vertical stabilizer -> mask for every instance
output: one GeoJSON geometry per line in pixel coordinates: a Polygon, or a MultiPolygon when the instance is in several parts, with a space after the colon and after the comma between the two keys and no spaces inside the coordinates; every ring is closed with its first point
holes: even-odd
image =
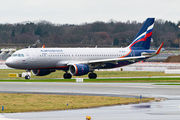
{"type": "Polygon", "coordinates": [[[150,48],[151,38],[153,30],[154,22],[155,18],[147,18],[147,19],[136,36],[133,41],[129,46],[131,49],[148,49],[150,48]]]}

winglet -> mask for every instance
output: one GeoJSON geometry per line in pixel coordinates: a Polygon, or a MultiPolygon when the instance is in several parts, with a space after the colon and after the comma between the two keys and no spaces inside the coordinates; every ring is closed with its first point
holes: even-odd
{"type": "Polygon", "coordinates": [[[162,43],[157,50],[155,54],[159,54],[164,43],[162,43]]]}

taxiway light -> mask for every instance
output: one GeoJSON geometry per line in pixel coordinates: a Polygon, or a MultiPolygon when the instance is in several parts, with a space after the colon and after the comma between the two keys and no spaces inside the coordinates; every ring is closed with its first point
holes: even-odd
{"type": "Polygon", "coordinates": [[[2,106],[2,111],[4,111],[4,106],[2,106]]]}

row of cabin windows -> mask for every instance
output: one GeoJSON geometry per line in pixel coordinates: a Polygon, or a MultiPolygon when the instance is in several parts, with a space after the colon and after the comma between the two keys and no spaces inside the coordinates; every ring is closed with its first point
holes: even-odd
{"type": "MultiPolygon", "coordinates": [[[[102,57],[107,56],[119,56],[117,57],[121,56],[125,56],[125,54],[95,54],[91,55],[93,54],[89,55],[83,55],[79,54],[81,55],[47,55],[50,57],[72,57],[70,56],[74,57],[72,56],[79,57],[86,57],[97,56],[101,56],[99,57],[104,56],[102,57]]],[[[46,55],[40,55],[40,57],[46,57],[46,55]]]]}

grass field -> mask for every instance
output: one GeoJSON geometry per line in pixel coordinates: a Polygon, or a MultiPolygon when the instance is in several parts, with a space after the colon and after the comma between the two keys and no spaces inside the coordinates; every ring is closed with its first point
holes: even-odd
{"type": "MultiPolygon", "coordinates": [[[[158,83],[162,82],[165,83],[163,82],[173,83],[175,82],[176,83],[180,82],[180,78],[176,77],[178,78],[116,78],[100,79],[84,79],[83,82],[94,83],[98,83],[96,82],[101,83],[136,83],[134,82],[143,83],[147,82],[152,83],[158,83]]],[[[14,80],[12,79],[3,80],[5,79],[1,80],[0,81],[1,82],[76,82],[76,80],[74,79],[29,79],[31,80],[19,79],[21,80],[17,79],[14,80]]]]}
{"type": "Polygon", "coordinates": [[[143,102],[147,102],[155,99],[153,98],[142,98],[144,99],[136,98],[131,98],[113,97],[93,96],[85,96],[61,95],[50,95],[22,94],[10,94],[0,93],[0,106],[4,106],[4,111],[1,111],[0,109],[0,113],[7,113],[26,112],[39,111],[58,110],[72,109],[85,108],[96,107],[103,106],[116,105],[129,104],[129,103],[133,104],[143,102]]]}
{"type": "MultiPolygon", "coordinates": [[[[103,79],[84,79],[84,82],[180,82],[180,77],[178,77],[179,76],[180,76],[179,74],[166,74],[163,72],[141,72],[133,71],[135,72],[123,71],[96,71],[98,77],[146,77],[144,78],[117,78],[103,79]],[[151,78],[154,76],[163,76],[162,78],[151,78]],[[177,76],[177,77],[170,77],[164,78],[164,76],[177,76]]],[[[25,80],[24,78],[16,77],[18,78],[11,77],[13,78],[8,77],[8,74],[11,73],[21,73],[25,71],[23,70],[17,70],[13,69],[9,70],[5,69],[6,70],[0,70],[0,82],[37,82],[75,82],[75,79],[54,79],[57,78],[62,78],[62,77],[64,73],[63,71],[58,71],[54,72],[49,75],[45,76],[35,76],[33,74],[30,80],[25,80]]],[[[73,78],[77,78],[79,77],[84,78],[88,78],[87,74],[83,76],[73,76],[73,78]]]]}
{"type": "MultiPolygon", "coordinates": [[[[96,74],[97,72],[97,76],[100,77],[141,77],[162,76],[180,76],[180,74],[166,74],[163,72],[152,72],[136,71],[95,71],[96,74]]],[[[9,78],[9,73],[21,73],[26,71],[24,70],[8,69],[1,69],[0,72],[0,79],[25,79],[23,78],[9,78]]],[[[43,76],[34,76],[33,74],[31,78],[35,79],[39,79],[40,77],[40,79],[47,78],[45,79],[49,78],[47,79],[56,78],[63,78],[63,76],[64,72],[62,71],[57,71],[50,74],[51,75],[43,76]]],[[[84,78],[88,78],[88,75],[85,75],[81,76],[73,76],[73,78],[79,78],[77,77],[84,78]]]]}

